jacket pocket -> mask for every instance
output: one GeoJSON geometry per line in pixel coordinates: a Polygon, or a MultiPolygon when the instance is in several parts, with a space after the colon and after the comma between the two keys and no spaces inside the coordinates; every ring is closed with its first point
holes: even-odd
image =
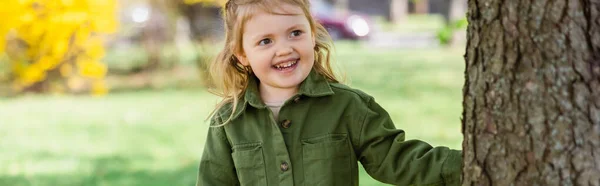
{"type": "Polygon", "coordinates": [[[352,167],[350,143],[349,142],[346,134],[329,134],[322,136],[302,140],[303,152],[303,164],[305,181],[306,185],[315,186],[345,186],[352,185],[352,167]]]}
{"type": "Polygon", "coordinates": [[[266,186],[266,171],[264,161],[262,146],[260,143],[247,143],[249,144],[234,145],[233,148],[232,157],[236,171],[238,179],[241,185],[242,186],[266,186]]]}

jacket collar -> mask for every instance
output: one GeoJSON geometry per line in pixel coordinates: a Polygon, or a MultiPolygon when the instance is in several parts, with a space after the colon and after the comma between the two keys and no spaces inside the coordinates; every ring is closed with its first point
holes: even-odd
{"type": "MultiPolygon", "coordinates": [[[[307,77],[300,85],[298,92],[296,96],[318,97],[332,95],[334,94],[327,79],[323,75],[318,74],[313,68],[307,77]]],[[[266,106],[262,100],[260,94],[258,90],[259,80],[255,75],[251,75],[245,92],[243,97],[238,104],[236,111],[232,118],[233,119],[238,117],[241,113],[245,111],[247,105],[260,109],[266,108],[266,106]]]]}

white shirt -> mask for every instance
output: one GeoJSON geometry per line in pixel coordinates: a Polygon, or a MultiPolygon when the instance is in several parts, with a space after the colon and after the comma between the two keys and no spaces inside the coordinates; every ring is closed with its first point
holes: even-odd
{"type": "Polygon", "coordinates": [[[274,119],[276,120],[278,119],[278,115],[281,108],[284,103],[285,102],[265,102],[266,106],[273,112],[274,119]]]}

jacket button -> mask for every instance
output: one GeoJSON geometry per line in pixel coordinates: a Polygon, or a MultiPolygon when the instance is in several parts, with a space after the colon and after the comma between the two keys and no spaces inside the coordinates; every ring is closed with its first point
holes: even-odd
{"type": "Polygon", "coordinates": [[[288,163],[284,161],[284,162],[281,163],[280,167],[281,171],[285,172],[286,171],[289,169],[288,163]]]}
{"type": "Polygon", "coordinates": [[[291,121],[286,119],[287,120],[283,120],[281,123],[281,126],[286,129],[290,127],[291,125],[291,121]]]}
{"type": "Polygon", "coordinates": [[[301,98],[300,97],[299,95],[298,97],[294,98],[294,102],[297,103],[299,102],[301,98]]]}

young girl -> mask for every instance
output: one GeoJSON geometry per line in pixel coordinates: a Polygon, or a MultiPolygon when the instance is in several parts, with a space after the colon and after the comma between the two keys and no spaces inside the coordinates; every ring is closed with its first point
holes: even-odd
{"type": "Polygon", "coordinates": [[[375,102],[372,97],[363,92],[340,84],[332,71],[329,58],[331,41],[326,31],[310,14],[308,0],[229,0],[224,9],[226,36],[225,46],[211,67],[211,72],[219,91],[218,95],[224,98],[213,113],[210,128],[199,167],[197,186],[226,186],[231,185],[254,186],[335,186],[345,186],[358,185],[358,160],[372,177],[382,182],[397,185],[459,185],[461,173],[461,152],[443,147],[434,148],[424,142],[416,140],[405,141],[404,131],[396,129],[387,112],[375,102]]]}

